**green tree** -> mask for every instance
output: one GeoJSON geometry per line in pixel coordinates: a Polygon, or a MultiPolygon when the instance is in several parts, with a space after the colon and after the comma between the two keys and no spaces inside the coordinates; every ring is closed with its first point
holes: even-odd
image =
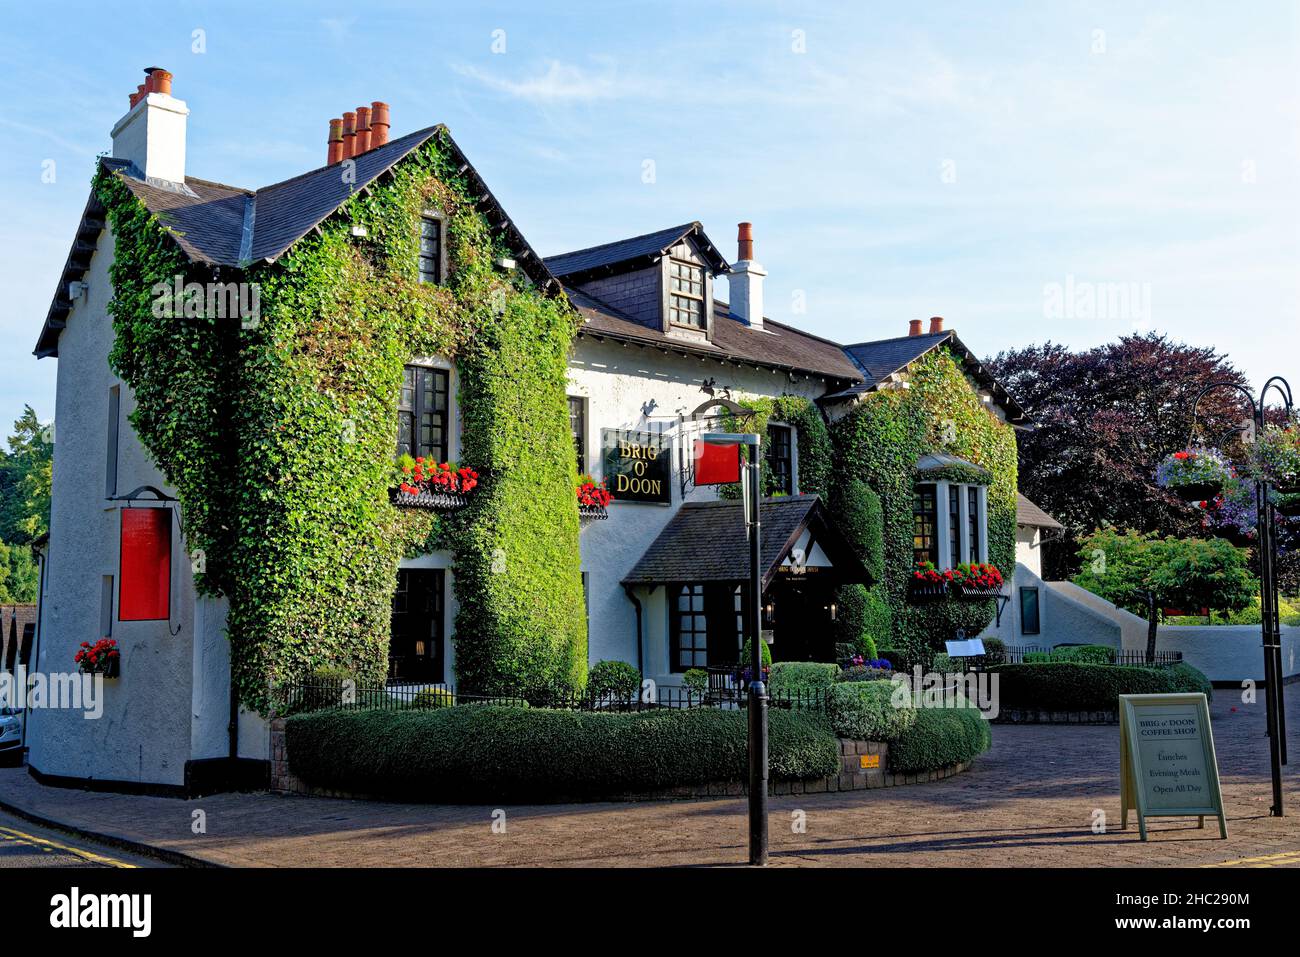
{"type": "Polygon", "coordinates": [[[1158,627],[1164,607],[1207,608],[1235,612],[1247,606],[1258,592],[1258,584],[1248,570],[1248,552],[1220,539],[1184,539],[1140,533],[1132,529],[1122,532],[1110,527],[1096,530],[1082,540],[1079,555],[1083,569],[1073,581],[1122,608],[1146,618],[1148,625],[1146,659],[1154,660],[1158,627]]]}
{"type": "Polygon", "coordinates": [[[48,530],[51,488],[53,446],[48,429],[40,423],[31,407],[25,406],[22,415],[14,424],[13,433],[7,438],[8,452],[0,452],[0,539],[11,544],[28,544],[48,530]]]}

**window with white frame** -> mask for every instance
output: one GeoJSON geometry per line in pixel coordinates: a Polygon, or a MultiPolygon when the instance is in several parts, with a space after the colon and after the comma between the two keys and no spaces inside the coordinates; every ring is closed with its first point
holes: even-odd
{"type": "Polygon", "coordinates": [[[705,305],[705,280],[702,266],[675,258],[669,260],[669,323],[673,325],[703,330],[707,328],[705,305]]]}

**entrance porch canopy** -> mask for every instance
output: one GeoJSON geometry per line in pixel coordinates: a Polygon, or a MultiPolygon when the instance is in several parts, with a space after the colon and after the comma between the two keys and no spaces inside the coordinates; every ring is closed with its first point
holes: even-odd
{"type": "MultiPolygon", "coordinates": [[[[684,503],[621,584],[628,586],[687,582],[745,582],[750,576],[749,548],[741,501],[723,501],[684,503]]],[[[762,586],[765,591],[777,576],[816,578],[829,584],[872,584],[872,578],[859,556],[832,521],[828,510],[815,494],[764,498],[760,504],[762,586]]]]}

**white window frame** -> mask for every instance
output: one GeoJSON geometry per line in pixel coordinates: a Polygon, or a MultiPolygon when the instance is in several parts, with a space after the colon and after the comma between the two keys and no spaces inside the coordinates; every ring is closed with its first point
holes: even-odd
{"type": "Polygon", "coordinates": [[[968,546],[969,512],[969,490],[975,488],[977,496],[977,525],[979,533],[979,549],[976,562],[988,563],[988,529],[987,486],[968,483],[941,482],[920,484],[936,484],[937,533],[940,544],[940,556],[944,558],[943,567],[952,568],[967,560],[965,553],[968,546]],[[958,520],[960,524],[958,539],[958,555],[952,555],[951,518],[949,504],[950,489],[955,487],[958,491],[958,520]]]}

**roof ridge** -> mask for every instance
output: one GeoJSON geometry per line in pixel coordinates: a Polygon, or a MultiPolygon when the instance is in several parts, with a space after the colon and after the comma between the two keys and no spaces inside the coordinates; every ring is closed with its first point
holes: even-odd
{"type": "Polygon", "coordinates": [[[955,336],[955,330],[947,329],[940,332],[928,332],[915,335],[906,335],[881,339],[863,341],[843,344],[842,348],[848,349],[865,346],[916,339],[928,338],[934,336],[955,336]]]}
{"type": "Polygon", "coordinates": [[[566,251],[542,257],[544,260],[557,259],[582,253],[586,253],[649,238],[661,234],[676,232],[680,236],[694,228],[702,228],[702,224],[698,221],[691,222],[675,226],[666,227],[634,236],[615,239],[608,242],[566,251]]]}
{"type": "MultiPolygon", "coordinates": [[[[351,158],[355,160],[393,146],[406,140],[422,135],[431,136],[445,125],[440,123],[429,127],[409,133],[391,140],[381,146],[372,149],[351,158]]],[[[283,180],[271,183],[251,191],[256,194],[290,184],[309,176],[315,175],[333,166],[341,166],[341,161],[337,163],[327,163],[283,180]]]]}

